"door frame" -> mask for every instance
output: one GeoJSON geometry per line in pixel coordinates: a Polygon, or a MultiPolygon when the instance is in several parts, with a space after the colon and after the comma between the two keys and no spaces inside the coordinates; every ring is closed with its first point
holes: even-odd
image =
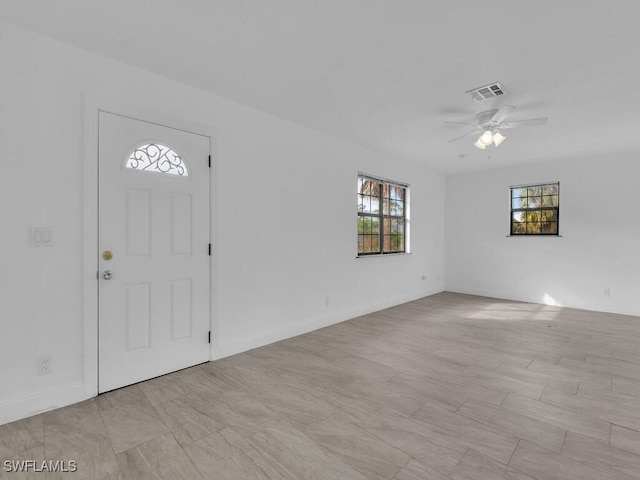
{"type": "Polygon", "coordinates": [[[217,268],[217,247],[216,200],[217,158],[215,148],[216,131],[212,126],[155,110],[151,107],[129,104],[111,98],[98,96],[86,93],[84,97],[84,109],[83,216],[83,267],[82,276],[83,294],[83,380],[85,396],[90,398],[98,395],[99,314],[98,277],[99,268],[98,263],[99,248],[98,226],[99,218],[98,190],[99,132],[98,113],[102,111],[152,123],[171,128],[209,137],[209,149],[212,160],[209,172],[209,238],[213,246],[209,264],[210,285],[209,298],[210,309],[209,314],[212,339],[209,351],[209,361],[217,359],[219,350],[218,340],[217,307],[217,279],[215,275],[217,268]]]}

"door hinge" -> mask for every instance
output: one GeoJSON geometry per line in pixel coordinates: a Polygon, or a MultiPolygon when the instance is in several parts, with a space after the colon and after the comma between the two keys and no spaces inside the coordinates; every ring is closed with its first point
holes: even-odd
{"type": "Polygon", "coordinates": [[[211,341],[211,331],[209,331],[208,334],[208,342],[210,345],[211,341]]]}
{"type": "Polygon", "coordinates": [[[213,244],[209,243],[208,248],[208,255],[211,256],[212,245],[213,244]]]}
{"type": "Polygon", "coordinates": [[[208,165],[210,169],[211,167],[211,155],[209,155],[208,158],[208,165]]]}

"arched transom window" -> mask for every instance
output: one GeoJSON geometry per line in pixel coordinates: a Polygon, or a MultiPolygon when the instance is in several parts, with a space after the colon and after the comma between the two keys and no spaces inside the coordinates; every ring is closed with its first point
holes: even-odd
{"type": "Polygon", "coordinates": [[[147,143],[139,146],[133,150],[126,162],[126,168],[145,171],[181,176],[188,176],[188,170],[186,165],[180,156],[172,149],[164,145],[157,143],[147,143]]]}

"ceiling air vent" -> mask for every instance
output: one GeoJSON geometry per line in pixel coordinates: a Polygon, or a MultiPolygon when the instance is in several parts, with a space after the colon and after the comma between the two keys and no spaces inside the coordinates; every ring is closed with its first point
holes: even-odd
{"type": "Polygon", "coordinates": [[[495,82],[490,84],[483,86],[475,88],[466,92],[477,102],[480,102],[492,98],[506,94],[506,92],[500,83],[501,82],[495,82]]]}

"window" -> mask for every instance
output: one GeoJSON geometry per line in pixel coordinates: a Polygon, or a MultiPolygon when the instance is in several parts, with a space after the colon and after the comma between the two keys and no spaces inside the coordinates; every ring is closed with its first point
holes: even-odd
{"type": "Polygon", "coordinates": [[[188,176],[188,171],[186,166],[181,157],[174,151],[170,148],[161,144],[152,143],[148,144],[144,144],[134,149],[127,160],[125,168],[137,170],[182,176],[188,176]]]}
{"type": "Polygon", "coordinates": [[[559,182],[551,183],[515,186],[510,187],[511,191],[511,200],[510,235],[558,235],[559,205],[559,182]]]}
{"type": "Polygon", "coordinates": [[[406,253],[408,249],[408,199],[409,190],[408,185],[377,178],[360,173],[358,177],[358,191],[357,195],[358,207],[357,228],[358,256],[399,253],[406,253]]]}

